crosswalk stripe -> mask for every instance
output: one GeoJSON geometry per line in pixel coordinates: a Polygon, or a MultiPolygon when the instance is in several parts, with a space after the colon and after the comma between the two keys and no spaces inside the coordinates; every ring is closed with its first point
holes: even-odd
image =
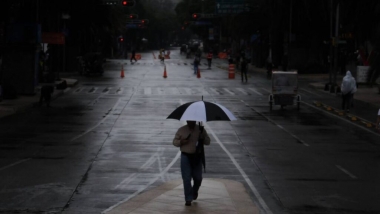
{"type": "Polygon", "coordinates": [[[118,93],[116,94],[122,94],[124,90],[125,89],[121,87],[119,88],[118,88],[116,92],[118,93]]]}
{"type": "Polygon", "coordinates": [[[214,88],[210,88],[211,91],[218,95],[221,94],[214,88]]]}
{"type": "Polygon", "coordinates": [[[236,94],[232,92],[226,88],[223,88],[224,92],[225,91],[231,95],[235,95],[236,94]]]}
{"type": "Polygon", "coordinates": [[[192,95],[192,91],[191,88],[184,88],[185,91],[187,95],[192,95]]]}
{"type": "MultiPolygon", "coordinates": [[[[210,87],[203,88],[191,87],[193,88],[185,87],[172,87],[168,88],[158,87],[144,87],[140,89],[140,93],[147,95],[179,95],[177,94],[186,95],[193,95],[197,94],[208,95],[252,95],[251,91],[258,95],[263,96],[263,94],[259,92],[254,88],[208,88],[210,87]]],[[[117,94],[122,95],[126,88],[120,87],[96,87],[92,86],[88,87],[84,86],[85,87],[79,87],[73,92],[78,94],[82,93],[93,94],[117,94]]],[[[302,94],[304,93],[299,93],[302,94]]]]}
{"type": "Polygon", "coordinates": [[[261,96],[263,96],[263,94],[252,88],[249,88],[250,90],[257,94],[261,96]]]}
{"type": "Polygon", "coordinates": [[[149,88],[144,88],[144,95],[151,95],[152,93],[150,86],[149,88]]]}
{"type": "Polygon", "coordinates": [[[96,92],[98,88],[97,87],[93,87],[86,93],[95,93],[96,92]]]}
{"type": "Polygon", "coordinates": [[[250,93],[247,93],[244,89],[240,88],[237,88],[237,90],[241,92],[245,95],[248,95],[250,93]]]}
{"type": "Polygon", "coordinates": [[[108,94],[112,88],[108,87],[107,87],[101,91],[103,92],[101,93],[108,94]]]}

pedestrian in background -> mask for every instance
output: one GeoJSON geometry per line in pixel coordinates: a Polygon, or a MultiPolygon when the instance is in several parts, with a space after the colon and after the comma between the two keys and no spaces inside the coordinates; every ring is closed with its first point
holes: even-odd
{"type": "Polygon", "coordinates": [[[200,61],[200,57],[197,53],[194,58],[194,63],[193,61],[194,67],[194,74],[197,74],[197,72],[199,68],[200,61]]]}
{"type": "Polygon", "coordinates": [[[350,71],[347,71],[345,76],[344,76],[341,84],[342,100],[342,110],[349,112],[350,111],[351,101],[353,98],[354,93],[357,91],[356,82],[355,78],[352,75],[350,71]]]}
{"type": "Polygon", "coordinates": [[[175,137],[173,141],[173,146],[180,147],[181,155],[181,172],[183,181],[185,200],[186,201],[185,205],[190,207],[192,201],[198,199],[198,191],[201,185],[202,181],[202,156],[200,152],[200,148],[204,145],[210,145],[210,139],[204,127],[196,125],[196,121],[187,121],[187,125],[183,126],[176,131],[175,137]],[[193,178],[193,187],[191,181],[193,178]]]}
{"type": "Polygon", "coordinates": [[[136,51],[134,47],[132,50],[131,57],[131,59],[130,60],[132,64],[132,60],[135,60],[136,63],[137,61],[135,57],[136,51]]]}
{"type": "Polygon", "coordinates": [[[272,67],[273,69],[272,59],[270,55],[269,55],[266,61],[267,73],[267,78],[270,79],[272,75],[272,67]]]}
{"type": "Polygon", "coordinates": [[[208,54],[207,57],[208,65],[208,69],[211,69],[212,57],[213,59],[213,53],[211,49],[210,49],[208,54]]]}
{"type": "Polygon", "coordinates": [[[247,82],[247,67],[248,63],[246,58],[244,57],[242,57],[241,60],[241,74],[242,82],[244,82],[244,76],[245,78],[245,82],[247,82]]]}
{"type": "Polygon", "coordinates": [[[40,106],[42,106],[44,100],[45,102],[48,108],[49,106],[50,108],[50,103],[52,94],[54,91],[54,87],[51,85],[44,85],[43,87],[42,85],[41,91],[39,103],[40,106]]]}

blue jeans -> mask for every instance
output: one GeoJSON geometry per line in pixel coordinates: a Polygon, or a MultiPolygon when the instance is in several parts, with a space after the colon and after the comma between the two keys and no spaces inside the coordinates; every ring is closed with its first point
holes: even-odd
{"type": "Polygon", "coordinates": [[[198,64],[197,66],[194,62],[194,74],[197,74],[198,68],[198,64]]]}
{"type": "Polygon", "coordinates": [[[187,155],[182,153],[181,156],[181,170],[183,182],[185,198],[185,201],[192,201],[194,196],[192,195],[197,194],[202,182],[202,162],[199,160],[195,160],[191,157],[187,155]],[[192,178],[194,182],[194,185],[192,186],[191,182],[192,178]]]}

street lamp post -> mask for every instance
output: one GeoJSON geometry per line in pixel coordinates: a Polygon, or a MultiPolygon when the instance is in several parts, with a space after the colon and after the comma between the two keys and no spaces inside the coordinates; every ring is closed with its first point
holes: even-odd
{"type": "MultiPolygon", "coordinates": [[[[63,45],[63,60],[62,71],[65,72],[66,70],[66,38],[67,34],[66,29],[66,20],[70,19],[70,15],[66,13],[63,13],[61,18],[63,19],[63,29],[65,37],[65,43],[63,45]]],[[[58,80],[60,80],[59,73],[58,71],[57,81],[58,80]]]]}

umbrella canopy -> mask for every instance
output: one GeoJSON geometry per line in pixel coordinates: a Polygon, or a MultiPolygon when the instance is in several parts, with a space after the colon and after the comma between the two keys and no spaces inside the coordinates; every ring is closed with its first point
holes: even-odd
{"type": "Polygon", "coordinates": [[[202,101],[195,101],[197,102],[192,102],[184,104],[180,106],[171,113],[166,119],[176,119],[182,121],[200,121],[204,122],[211,121],[229,121],[236,120],[235,116],[226,108],[219,104],[210,102],[202,101]]]}

